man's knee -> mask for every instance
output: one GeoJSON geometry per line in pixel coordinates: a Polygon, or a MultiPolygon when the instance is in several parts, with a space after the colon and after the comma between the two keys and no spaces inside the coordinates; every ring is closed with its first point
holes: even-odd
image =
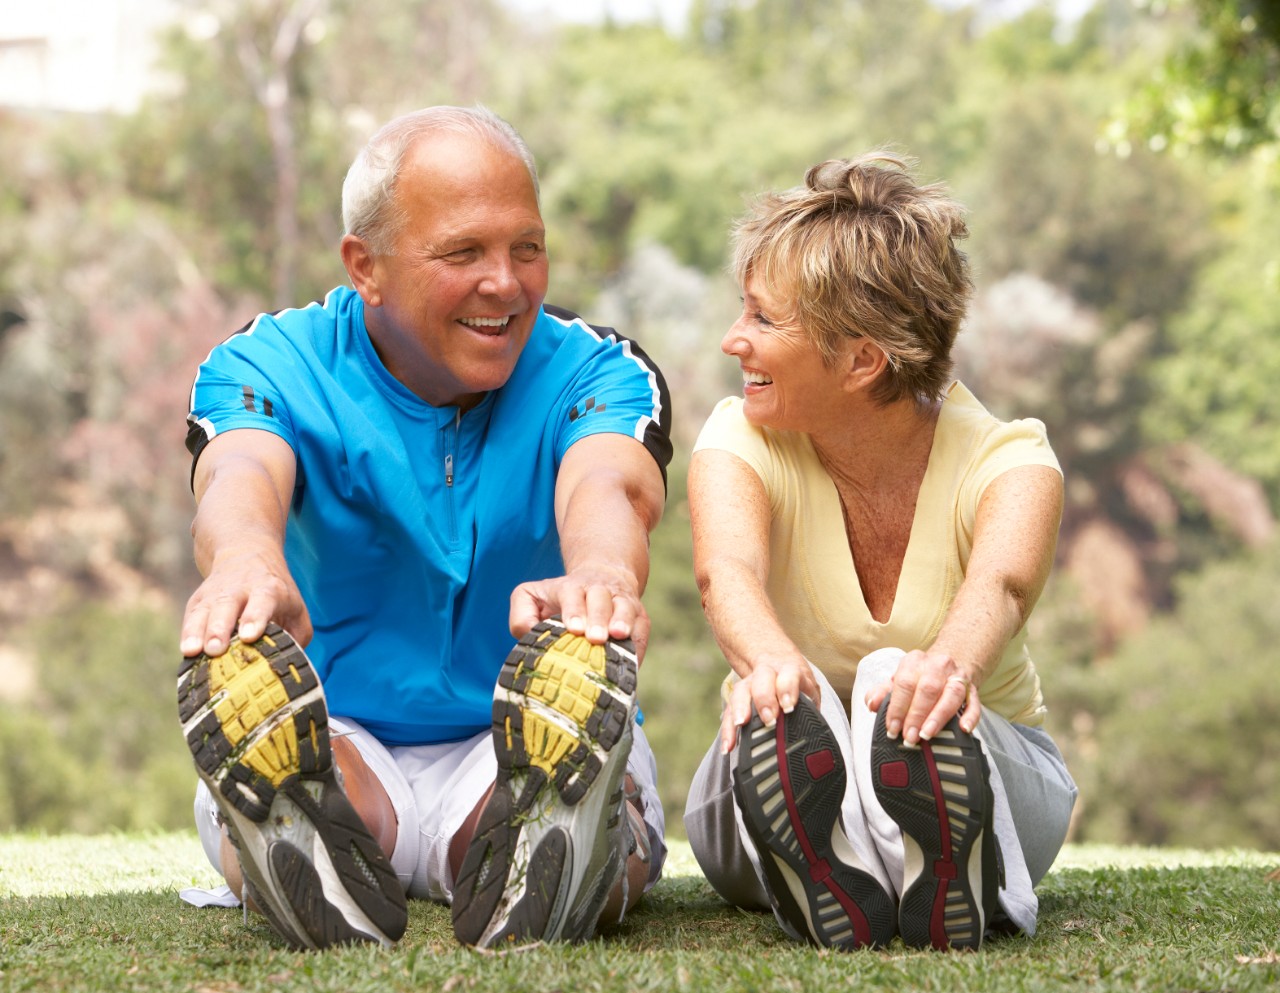
{"type": "Polygon", "coordinates": [[[344,737],[334,737],[331,743],[336,761],[342,776],[342,784],[349,800],[384,853],[390,858],[395,849],[397,839],[398,825],[395,809],[386,790],[376,775],[365,761],[355,744],[344,737]]]}

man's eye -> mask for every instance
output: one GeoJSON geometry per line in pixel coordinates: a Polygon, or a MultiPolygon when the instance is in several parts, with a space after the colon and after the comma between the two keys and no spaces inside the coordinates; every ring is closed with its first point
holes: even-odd
{"type": "Polygon", "coordinates": [[[515,253],[518,258],[525,261],[531,261],[537,258],[543,251],[543,246],[538,243],[524,243],[515,246],[515,253]]]}

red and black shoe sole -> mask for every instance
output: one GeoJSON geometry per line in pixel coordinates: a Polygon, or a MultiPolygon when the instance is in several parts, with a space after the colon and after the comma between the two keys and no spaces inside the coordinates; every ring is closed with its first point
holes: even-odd
{"type": "Polygon", "coordinates": [[[766,727],[755,712],[741,732],[736,766],[733,771],[733,788],[747,831],[757,848],[776,909],[792,929],[818,946],[848,950],[886,945],[896,934],[896,914],[891,898],[875,878],[862,869],[846,864],[836,855],[832,840],[840,827],[840,813],[847,786],[847,776],[835,735],[810,700],[802,696],[791,714],[781,714],[773,727],[766,727]],[[804,891],[804,901],[797,900],[783,865],[804,891]]]}
{"type": "Polygon", "coordinates": [[[977,738],[959,728],[958,716],[951,719],[932,739],[911,747],[886,735],[887,698],[877,714],[872,741],[872,771],[874,792],[882,807],[921,852],[923,862],[919,876],[909,882],[898,907],[898,930],[907,946],[940,949],[978,949],[995,904],[998,885],[996,846],[992,825],[993,798],[987,762],[977,738]],[[971,864],[977,845],[983,861],[975,883],[971,864]]]}

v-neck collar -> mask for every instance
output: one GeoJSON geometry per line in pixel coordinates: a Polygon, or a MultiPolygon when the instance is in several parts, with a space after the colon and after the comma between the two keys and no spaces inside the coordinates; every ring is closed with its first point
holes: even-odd
{"type": "Polygon", "coordinates": [[[808,452],[826,484],[810,494],[811,510],[821,525],[812,533],[826,535],[839,534],[844,555],[816,555],[808,558],[812,568],[812,581],[820,587],[837,593],[835,601],[848,607],[839,617],[823,618],[833,636],[841,640],[847,639],[851,626],[875,632],[878,639],[896,626],[918,631],[917,624],[902,615],[921,602],[936,604],[942,602],[947,583],[946,570],[935,569],[936,559],[920,547],[926,530],[921,521],[922,513],[940,513],[947,502],[941,501],[937,489],[942,483],[938,463],[942,457],[936,440],[944,430],[943,420],[951,415],[945,397],[933,426],[934,438],[916,498],[910,531],[888,617],[881,622],[874,617],[867,603],[848,542],[843,509],[836,483],[821,465],[816,449],[806,435],[808,452]]]}

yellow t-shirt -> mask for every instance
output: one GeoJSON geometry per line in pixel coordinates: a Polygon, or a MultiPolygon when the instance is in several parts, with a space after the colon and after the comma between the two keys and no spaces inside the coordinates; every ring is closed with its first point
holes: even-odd
{"type": "MultiPolygon", "coordinates": [[[[976,510],[986,486],[1004,471],[1023,465],[1045,465],[1061,471],[1041,422],[1033,418],[1004,422],[991,415],[961,383],[955,382],[944,398],[890,617],[884,624],[875,620],[865,604],[845,533],[842,510],[836,487],[820,463],[807,434],[753,427],[743,416],[741,398],[727,398],[718,404],[701,431],[694,450],[721,449],[740,457],[762,480],[771,508],[769,597],[784,629],[806,658],[822,671],[848,706],[858,660],[880,648],[923,649],[933,643],[962,581],[972,547],[976,510]]],[[[1012,638],[997,667],[980,687],[983,705],[1013,722],[1034,726],[1043,723],[1045,713],[1038,676],[1026,648],[1025,627],[1012,638]]]]}

